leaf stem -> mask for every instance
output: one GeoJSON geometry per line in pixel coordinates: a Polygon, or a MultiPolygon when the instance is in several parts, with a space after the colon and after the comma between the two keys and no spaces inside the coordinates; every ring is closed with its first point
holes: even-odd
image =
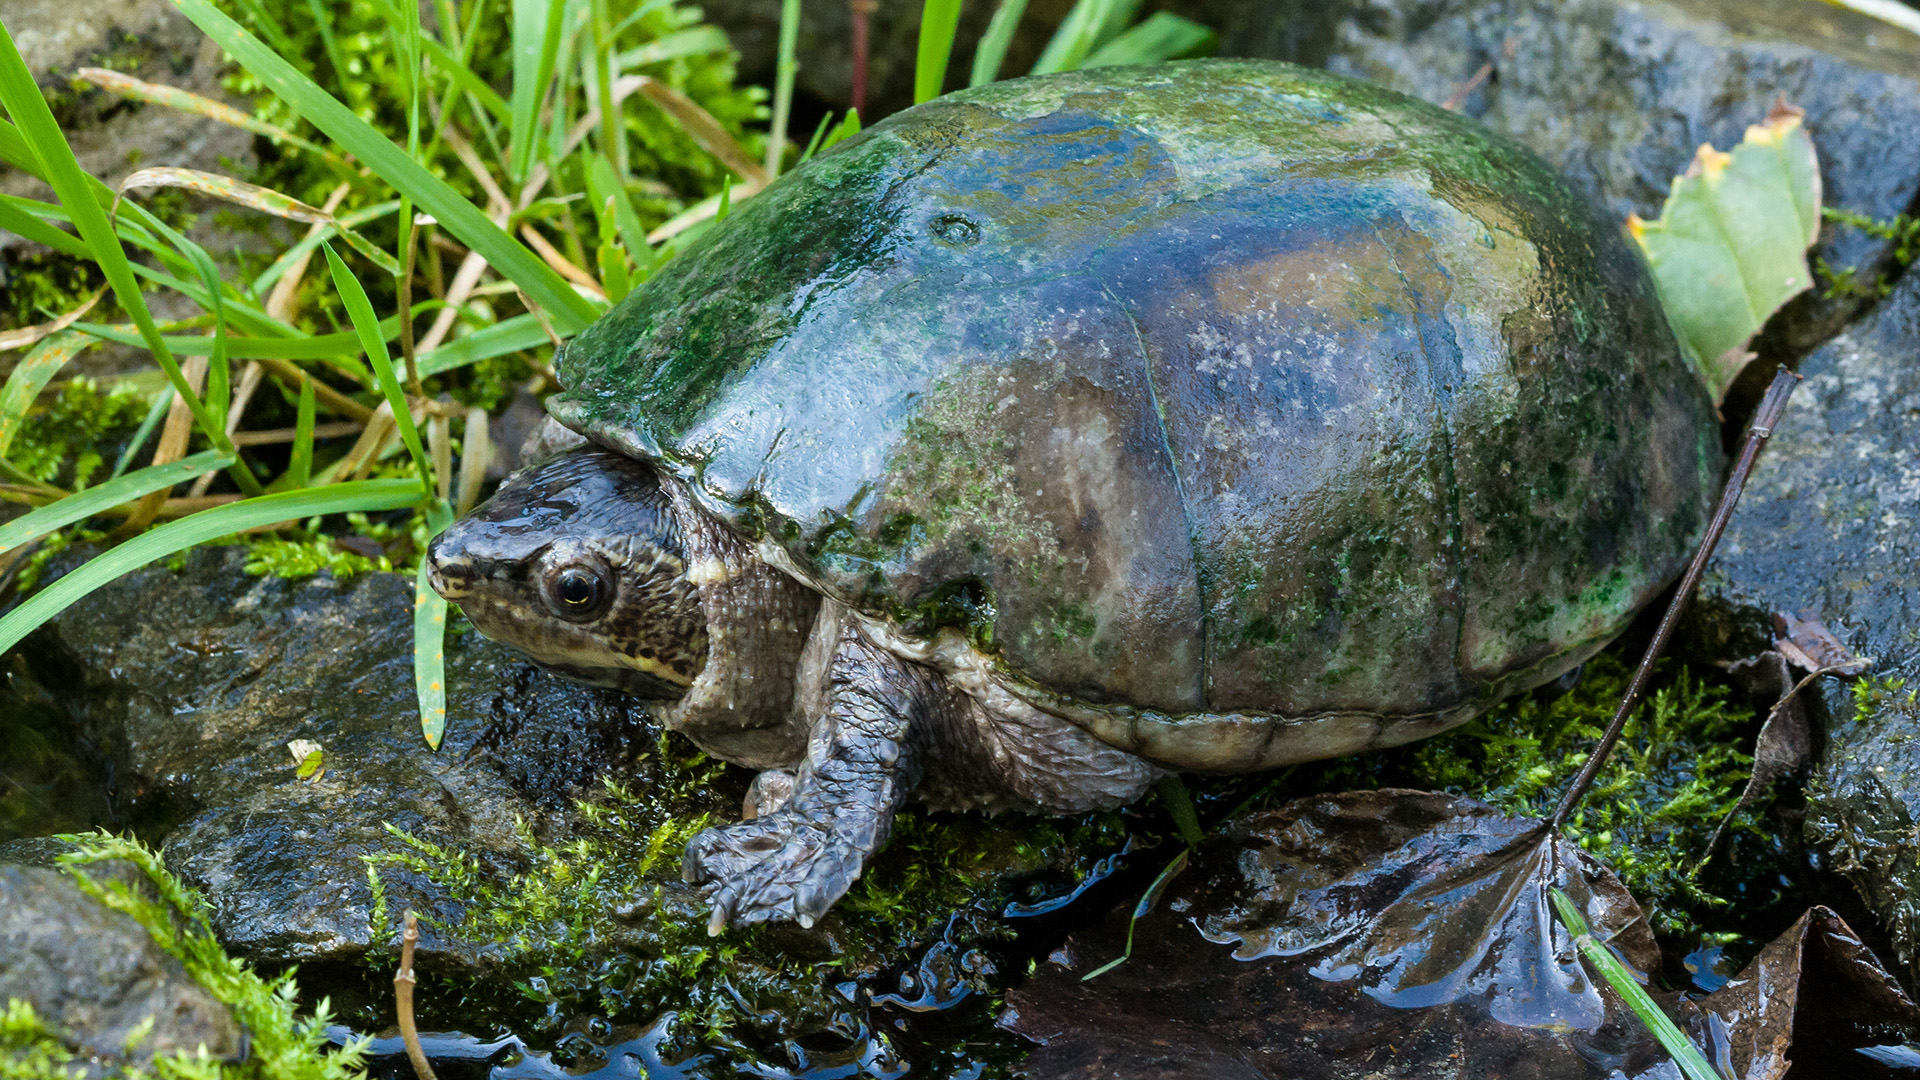
{"type": "Polygon", "coordinates": [[[1621,736],[1628,718],[1650,679],[1654,665],[1671,637],[1681,615],[1734,511],[1759,450],[1768,439],[1800,377],[1782,366],[1775,376],[1752,421],[1740,455],[1726,483],[1706,533],[1686,571],[1606,731],[1559,804],[1549,823],[1550,830],[1558,834],[1590,786],[1621,736]]]}

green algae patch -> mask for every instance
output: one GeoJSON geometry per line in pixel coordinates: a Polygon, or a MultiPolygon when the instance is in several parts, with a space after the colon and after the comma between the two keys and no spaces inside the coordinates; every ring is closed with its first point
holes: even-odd
{"type": "Polygon", "coordinates": [[[780,923],[708,934],[707,903],[679,880],[685,842],[702,829],[738,815],[737,773],[665,735],[628,782],[608,782],[576,804],[576,822],[567,836],[545,837],[521,822],[517,870],[502,874],[498,858],[436,845],[395,827],[389,849],[365,856],[374,897],[368,966],[375,976],[392,971],[401,916],[389,898],[391,880],[422,878],[449,901],[421,919],[433,946],[482,956],[486,978],[439,973],[431,960],[421,961],[423,1024],[445,1021],[472,1031],[490,1024],[534,1037],[555,1038],[591,1016],[616,1024],[650,1025],[667,1016],[675,1052],[721,1052],[743,1062],[774,1060],[783,1041],[865,1037],[867,996],[847,989],[893,969],[914,967],[930,946],[973,957],[956,978],[965,992],[993,993],[994,966],[974,946],[1011,934],[996,916],[1008,900],[1088,875],[1097,859],[1121,848],[1127,836],[1118,814],[1098,814],[1077,820],[1003,818],[907,811],[896,819],[892,840],[840,903],[811,931],[780,923]]]}
{"type": "MultiPolygon", "coordinates": [[[[331,1021],[326,1000],[304,1016],[297,1010],[298,990],[291,972],[267,979],[227,953],[213,933],[205,900],[165,869],[156,853],[136,841],[100,833],[62,836],[76,848],[58,857],[58,863],[83,890],[106,907],[131,916],[250,1031],[251,1039],[246,1062],[229,1064],[181,1052],[157,1057],[150,1063],[115,1063],[115,1075],[130,1080],[364,1080],[365,1040],[352,1040],[342,1048],[331,1044],[326,1031],[331,1021]],[[88,868],[116,861],[131,864],[146,880],[90,872],[88,868]]],[[[99,1073],[99,1063],[74,1052],[26,1002],[10,998],[0,1016],[0,1078],[7,1080],[70,1080],[99,1073]]]]}

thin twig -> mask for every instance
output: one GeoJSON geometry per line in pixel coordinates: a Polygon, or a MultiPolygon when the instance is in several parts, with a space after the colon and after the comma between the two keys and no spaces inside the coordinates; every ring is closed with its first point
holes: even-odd
{"type": "Polygon", "coordinates": [[[1557,834],[1589,787],[1620,737],[1629,716],[1651,677],[1653,666],[1671,636],[1681,614],[1736,506],[1758,452],[1770,435],[1800,377],[1782,366],[1777,372],[1751,424],[1739,458],[1725,486],[1707,532],[1681,580],[1677,590],[1608,728],[1556,809],[1548,827],[1557,834]]]}
{"type": "Polygon", "coordinates": [[[405,912],[401,959],[394,979],[396,1011],[398,1023],[409,1058],[419,1080],[437,1080],[421,1045],[414,1017],[414,991],[416,980],[413,970],[413,956],[419,936],[416,913],[409,909],[405,912]]]}

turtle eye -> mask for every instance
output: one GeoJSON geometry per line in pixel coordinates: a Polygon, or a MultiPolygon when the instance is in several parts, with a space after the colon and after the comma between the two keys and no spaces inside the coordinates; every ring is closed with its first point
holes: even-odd
{"type": "Polygon", "coordinates": [[[600,614],[611,594],[603,576],[593,568],[577,564],[560,567],[547,578],[548,605],[558,617],[574,621],[585,621],[600,614]]]}

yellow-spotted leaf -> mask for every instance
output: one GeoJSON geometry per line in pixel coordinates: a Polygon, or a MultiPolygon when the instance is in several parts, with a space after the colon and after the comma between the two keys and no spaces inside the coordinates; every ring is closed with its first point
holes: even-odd
{"type": "Polygon", "coordinates": [[[75,72],[76,77],[108,91],[130,99],[195,114],[297,146],[336,161],[344,160],[325,149],[283,128],[264,121],[226,104],[169,85],[147,82],[119,72],[95,67],[82,67],[75,72]]]}
{"type": "MultiPolygon", "coordinates": [[[[414,666],[420,719],[423,737],[431,749],[438,750],[444,736],[446,717],[446,697],[444,647],[448,602],[431,588],[428,578],[428,559],[423,555],[417,575],[414,620],[414,666]]],[[[428,524],[429,540],[446,529],[452,522],[452,510],[443,499],[429,505],[428,524]]]]}
{"type": "Polygon", "coordinates": [[[1725,153],[1703,144],[1686,172],[1675,179],[1658,221],[1646,221],[1630,214],[1627,229],[1645,255],[1670,322],[1686,354],[1718,402],[1752,355],[1747,346],[1774,312],[1813,283],[1805,252],[1818,236],[1821,190],[1816,151],[1803,125],[1803,112],[1781,101],[1762,123],[1749,127],[1742,143],[1725,153]]]}
{"type": "Polygon", "coordinates": [[[169,187],[191,190],[289,220],[332,226],[349,246],[388,273],[398,275],[401,268],[393,256],[373,244],[327,212],[273,190],[222,175],[183,167],[161,166],[138,170],[121,181],[117,192],[122,195],[131,190],[155,187],[169,187]]]}
{"type": "Polygon", "coordinates": [[[73,331],[60,331],[44,339],[17,363],[0,392],[0,457],[5,455],[24,424],[28,412],[47,383],[64,365],[93,343],[92,339],[73,331]]]}

